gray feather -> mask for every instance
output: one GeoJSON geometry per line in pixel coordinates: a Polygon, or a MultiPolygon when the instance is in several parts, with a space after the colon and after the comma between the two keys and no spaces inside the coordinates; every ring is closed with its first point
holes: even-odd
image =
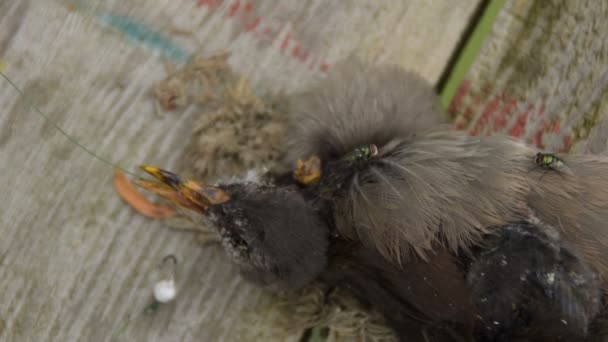
{"type": "Polygon", "coordinates": [[[390,144],[380,149],[380,156],[369,163],[368,167],[358,172],[348,186],[349,195],[336,200],[338,229],[347,237],[359,239],[375,247],[386,257],[399,262],[414,252],[423,257],[438,243],[453,249],[468,249],[495,226],[508,223],[526,216],[530,207],[540,220],[560,229],[562,238],[574,244],[589,264],[602,273],[608,273],[608,158],[603,156],[570,155],[563,158],[572,175],[553,170],[545,170],[534,165],[534,157],[538,150],[505,136],[471,137],[465,133],[438,128],[407,142],[390,144]]]}
{"type": "Polygon", "coordinates": [[[475,244],[494,226],[521,218],[525,209],[525,196],[528,190],[525,165],[528,158],[522,145],[507,137],[475,138],[460,132],[444,129],[437,129],[421,135],[411,141],[390,144],[380,149],[379,158],[372,159],[366,168],[358,172],[348,186],[347,195],[336,199],[336,222],[341,233],[350,239],[358,239],[380,251],[384,256],[399,263],[414,253],[424,258],[438,245],[444,245],[455,251],[462,248],[466,249],[475,244]]]}
{"type": "Polygon", "coordinates": [[[575,244],[590,265],[605,274],[608,270],[608,158],[603,156],[570,155],[564,158],[572,175],[553,170],[545,170],[534,165],[534,156],[537,150],[506,137],[498,136],[475,138],[461,132],[437,129],[405,143],[390,144],[380,149],[380,156],[369,163],[368,167],[358,172],[348,186],[348,195],[336,200],[338,229],[347,237],[359,239],[375,247],[386,257],[398,261],[414,252],[423,257],[437,244],[442,244],[455,251],[460,248],[466,249],[473,245],[493,226],[507,223],[527,215],[529,206],[540,220],[560,229],[563,238],[575,244]]]}
{"type": "Polygon", "coordinates": [[[291,166],[300,158],[306,158],[314,154],[323,159],[344,154],[363,144],[373,141],[377,144],[384,144],[395,137],[406,138],[414,136],[418,131],[430,128],[439,123],[445,123],[447,119],[441,109],[439,101],[430,84],[416,74],[404,70],[396,66],[376,66],[364,64],[356,59],[350,59],[336,65],[321,84],[312,91],[294,96],[290,100],[290,145],[287,161],[291,166]]]}

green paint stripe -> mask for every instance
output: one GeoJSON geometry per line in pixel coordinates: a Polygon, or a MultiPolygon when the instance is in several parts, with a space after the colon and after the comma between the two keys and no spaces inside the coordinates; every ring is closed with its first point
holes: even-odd
{"type": "Polygon", "coordinates": [[[450,74],[447,82],[441,94],[441,102],[444,108],[447,109],[461,82],[463,81],[471,66],[477,57],[484,41],[491,31],[493,26],[494,21],[500,11],[504,7],[505,0],[491,0],[484,11],[470,38],[468,40],[463,50],[450,74]]]}

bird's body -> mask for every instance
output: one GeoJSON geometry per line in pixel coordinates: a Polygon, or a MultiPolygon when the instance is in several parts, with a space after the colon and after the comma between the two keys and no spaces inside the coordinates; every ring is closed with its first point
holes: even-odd
{"type": "MultiPolygon", "coordinates": [[[[190,184],[198,196],[193,207],[190,193],[183,199],[185,180],[177,181],[175,201],[206,214],[212,226],[220,232],[227,255],[256,283],[271,287],[296,288],[318,281],[348,288],[363,301],[383,313],[402,341],[507,341],[513,339],[577,341],[586,338],[589,325],[598,314],[604,281],[604,266],[608,264],[608,180],[608,160],[582,157],[569,158],[568,166],[578,175],[590,175],[558,186],[529,173],[534,163],[535,150],[507,137],[475,137],[443,127],[444,118],[432,89],[418,77],[395,68],[374,68],[350,61],[338,67],[318,89],[297,96],[290,107],[292,116],[290,149],[285,163],[294,168],[297,160],[316,156],[320,159],[321,175],[309,184],[299,185],[289,177],[279,177],[270,184],[239,182],[208,187],[190,184]],[[529,222],[527,209],[532,208],[540,219],[561,229],[553,229],[529,222]],[[595,165],[606,177],[592,176],[595,165]]],[[[150,172],[167,185],[167,176],[150,172]]]]}

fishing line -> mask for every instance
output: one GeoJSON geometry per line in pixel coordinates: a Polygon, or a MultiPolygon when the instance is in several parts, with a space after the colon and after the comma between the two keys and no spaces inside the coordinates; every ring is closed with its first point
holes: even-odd
{"type": "MultiPolygon", "coordinates": [[[[95,152],[82,144],[68,133],[37,106],[32,103],[30,103],[27,105],[48,122],[66,138],[81,149],[94,158],[98,160],[107,165],[120,170],[129,175],[139,178],[136,174],[127,170],[113,162],[99,155],[95,152]]],[[[0,71],[0,75],[21,95],[24,96],[25,94],[4,72],[0,71]]]]}

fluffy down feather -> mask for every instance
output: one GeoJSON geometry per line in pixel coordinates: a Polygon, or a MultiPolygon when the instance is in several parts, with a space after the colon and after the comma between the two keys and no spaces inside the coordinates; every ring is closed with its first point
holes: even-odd
{"type": "Polygon", "coordinates": [[[339,156],[371,141],[379,145],[386,143],[396,137],[404,139],[415,136],[417,132],[430,128],[437,124],[446,122],[446,116],[441,109],[439,101],[430,84],[416,74],[404,70],[396,66],[376,66],[364,64],[355,59],[349,59],[335,66],[324,81],[312,91],[294,96],[290,100],[290,113],[291,119],[289,125],[290,141],[287,158],[288,165],[294,165],[298,159],[305,159],[313,154],[323,159],[339,156]]]}
{"type": "Polygon", "coordinates": [[[343,194],[334,200],[337,229],[346,237],[362,241],[370,247],[374,247],[384,256],[399,263],[409,258],[413,252],[424,259],[437,245],[444,245],[456,252],[460,249],[467,249],[478,242],[494,226],[522,218],[526,207],[525,198],[528,190],[526,166],[531,162],[524,146],[508,137],[472,137],[464,133],[446,129],[435,129],[408,142],[394,141],[381,148],[378,157],[370,160],[366,167],[358,171],[344,188],[343,194]]]}
{"type": "Polygon", "coordinates": [[[509,223],[527,216],[529,207],[541,221],[558,228],[562,238],[574,244],[588,263],[603,274],[608,276],[608,156],[569,155],[562,158],[573,174],[540,168],[534,164],[535,149],[504,136],[470,137],[466,133],[438,128],[407,142],[394,141],[381,148],[378,158],[372,159],[365,168],[358,171],[344,187],[344,195],[335,199],[337,225],[340,232],[347,237],[360,240],[377,249],[387,258],[398,262],[414,253],[424,258],[437,242],[455,251],[475,245],[493,226],[509,223]]]}

